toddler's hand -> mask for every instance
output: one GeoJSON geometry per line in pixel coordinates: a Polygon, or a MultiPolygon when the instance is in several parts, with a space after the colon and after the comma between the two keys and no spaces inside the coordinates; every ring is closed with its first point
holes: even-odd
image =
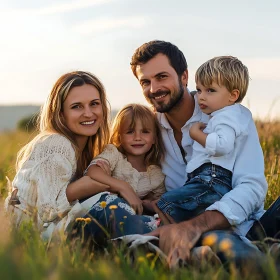
{"type": "Polygon", "coordinates": [[[191,127],[190,130],[189,134],[190,132],[190,137],[194,139],[196,134],[204,129],[205,129],[206,125],[207,124],[200,122],[196,122],[198,123],[194,123],[191,127]]]}

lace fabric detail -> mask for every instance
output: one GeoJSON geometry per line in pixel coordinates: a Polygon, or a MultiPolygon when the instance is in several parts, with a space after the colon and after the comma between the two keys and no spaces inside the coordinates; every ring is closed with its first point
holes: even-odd
{"type": "MultiPolygon", "coordinates": [[[[72,204],[69,203],[66,196],[66,188],[76,171],[76,159],[75,152],[70,141],[63,136],[56,134],[52,134],[41,138],[35,143],[31,154],[28,160],[25,162],[17,173],[12,183],[13,187],[18,189],[18,198],[21,203],[22,211],[27,210],[34,216],[36,215],[36,220],[39,227],[40,227],[46,222],[59,221],[65,217],[71,209],[75,202],[72,204]]],[[[17,220],[21,220],[21,216],[20,211],[17,211],[17,220]]]]}
{"type": "Polygon", "coordinates": [[[145,218],[146,217],[151,220],[149,221],[151,222],[146,222],[146,225],[152,230],[154,230],[158,228],[158,222],[155,218],[151,216],[147,216],[145,214],[145,218]]]}
{"type": "Polygon", "coordinates": [[[126,203],[120,202],[118,203],[118,207],[119,207],[126,210],[126,211],[132,215],[136,215],[136,214],[133,208],[126,203]]]}

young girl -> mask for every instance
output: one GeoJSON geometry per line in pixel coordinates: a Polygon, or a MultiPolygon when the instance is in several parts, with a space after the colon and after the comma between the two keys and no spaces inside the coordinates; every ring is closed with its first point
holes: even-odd
{"type": "MultiPolygon", "coordinates": [[[[112,135],[110,140],[111,144],[107,145],[101,154],[93,159],[85,173],[85,175],[101,183],[109,186],[111,192],[118,193],[120,197],[115,194],[111,194],[108,192],[102,192],[96,195],[97,203],[95,203],[89,213],[102,224],[106,226],[107,220],[111,213],[112,206],[118,208],[117,216],[118,221],[123,220],[120,227],[116,225],[114,232],[122,231],[126,234],[130,234],[131,230],[135,231],[135,224],[131,216],[140,217],[146,227],[141,233],[149,232],[156,227],[156,222],[154,218],[149,216],[140,216],[143,211],[142,202],[140,199],[144,200],[143,205],[149,205],[149,201],[156,200],[165,192],[164,181],[164,177],[160,167],[160,161],[163,157],[163,145],[159,125],[155,116],[151,110],[146,106],[134,104],[129,104],[119,111],[114,121],[112,135]],[[108,163],[109,169],[106,173],[105,169],[108,163]],[[131,219],[126,219],[128,215],[131,219]]],[[[97,227],[93,223],[86,225],[96,232],[97,227]]]]}

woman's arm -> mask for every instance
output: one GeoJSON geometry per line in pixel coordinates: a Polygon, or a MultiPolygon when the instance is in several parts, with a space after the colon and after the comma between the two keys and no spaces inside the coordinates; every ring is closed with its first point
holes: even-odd
{"type": "Polygon", "coordinates": [[[92,196],[98,193],[106,191],[109,191],[110,187],[108,185],[104,184],[92,179],[88,176],[83,176],[83,177],[69,184],[66,190],[66,194],[67,198],[70,203],[78,199],[78,200],[81,199],[92,196]]]}

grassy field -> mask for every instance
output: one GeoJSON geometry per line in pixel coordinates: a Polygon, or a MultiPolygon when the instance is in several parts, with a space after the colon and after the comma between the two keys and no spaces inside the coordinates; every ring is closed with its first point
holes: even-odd
{"type": "MultiPolygon", "coordinates": [[[[266,266],[266,275],[254,274],[249,270],[241,275],[234,267],[230,267],[229,272],[221,268],[217,269],[206,263],[202,263],[200,268],[187,268],[170,271],[161,262],[156,255],[147,255],[143,252],[132,262],[126,252],[113,247],[108,249],[105,254],[97,251],[89,252],[81,249],[78,244],[67,245],[63,242],[59,244],[44,244],[33,230],[31,226],[23,228],[18,232],[11,231],[7,220],[4,216],[2,205],[0,205],[0,279],[113,279],[227,279],[279,279],[274,265],[272,261],[266,266]]],[[[266,209],[280,194],[280,122],[263,122],[257,121],[256,123],[265,159],[265,172],[269,187],[265,203],[266,209]]],[[[23,132],[0,133],[0,203],[7,193],[6,184],[6,176],[12,179],[15,173],[14,168],[17,151],[34,136],[23,132]]]]}

